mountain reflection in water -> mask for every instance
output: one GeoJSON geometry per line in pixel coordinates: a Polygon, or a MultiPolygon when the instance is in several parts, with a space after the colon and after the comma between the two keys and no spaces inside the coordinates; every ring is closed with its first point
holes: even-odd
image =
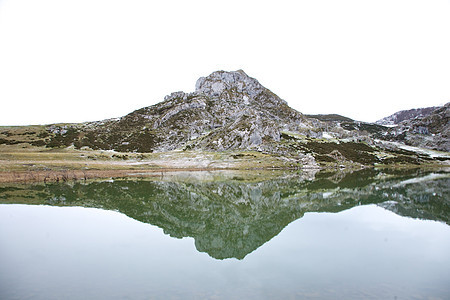
{"type": "Polygon", "coordinates": [[[368,169],[351,173],[329,172],[313,174],[289,173],[261,177],[251,173],[247,174],[225,172],[181,173],[154,179],[136,180],[127,179],[111,181],[76,182],[69,184],[0,185],[0,203],[46,204],[47,205],[92,207],[118,211],[134,219],[160,227],[167,234],[175,238],[190,237],[194,238],[197,250],[208,253],[211,257],[218,259],[233,258],[241,259],[277,235],[290,223],[300,218],[307,212],[339,212],[358,205],[369,204],[376,204],[403,216],[440,221],[450,225],[450,174],[442,172],[429,173],[418,170],[405,173],[381,171],[368,169]]]}

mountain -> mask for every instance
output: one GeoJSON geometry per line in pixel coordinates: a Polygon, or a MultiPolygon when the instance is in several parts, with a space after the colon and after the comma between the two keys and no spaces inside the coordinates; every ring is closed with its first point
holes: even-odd
{"type": "MultiPolygon", "coordinates": [[[[166,96],[163,102],[137,110],[121,118],[97,122],[88,123],[66,129],[73,131],[69,142],[78,147],[87,146],[96,149],[108,149],[120,151],[154,152],[161,152],[179,149],[187,149],[199,148],[209,150],[221,151],[229,149],[256,149],[264,144],[280,141],[281,130],[288,130],[298,132],[306,132],[315,130],[315,123],[288,106],[286,102],[264,87],[255,79],[250,77],[241,70],[233,72],[218,71],[197,80],[196,89],[193,93],[176,92],[166,96]]],[[[67,139],[57,136],[50,141],[57,145],[60,139],[64,143],[67,139]]],[[[57,134],[61,132],[61,128],[56,127],[51,130],[57,134]]]]}
{"type": "Polygon", "coordinates": [[[165,97],[164,101],[151,106],[142,108],[120,118],[76,124],[54,124],[40,127],[24,128],[11,128],[0,130],[0,144],[8,145],[25,143],[34,146],[52,148],[62,148],[72,146],[78,149],[109,150],[140,153],[176,151],[256,151],[271,155],[291,167],[347,166],[401,163],[418,164],[434,162],[435,158],[423,153],[415,153],[397,149],[393,144],[380,143],[379,140],[396,141],[448,151],[448,104],[443,110],[434,112],[423,118],[416,118],[400,126],[394,131],[382,125],[356,121],[339,115],[305,115],[288,106],[288,103],[241,70],[231,72],[218,71],[197,80],[193,93],[175,92],[165,97]],[[417,135],[422,135],[425,142],[414,142],[420,139],[417,135]]]}
{"type": "Polygon", "coordinates": [[[423,118],[429,115],[435,110],[440,107],[436,107],[416,108],[418,109],[403,110],[395,113],[387,117],[381,119],[375,122],[376,124],[388,126],[391,125],[396,125],[404,121],[409,120],[423,118]]]}
{"type": "Polygon", "coordinates": [[[450,102],[443,106],[434,109],[430,112],[422,117],[417,117],[405,120],[399,123],[396,127],[389,129],[384,138],[394,140],[413,146],[422,147],[450,152],[450,102]]]}

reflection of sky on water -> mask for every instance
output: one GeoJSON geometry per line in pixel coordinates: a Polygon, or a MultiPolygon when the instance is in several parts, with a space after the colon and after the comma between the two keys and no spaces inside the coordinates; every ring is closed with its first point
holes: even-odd
{"type": "Polygon", "coordinates": [[[442,223],[405,218],[374,205],[360,206],[338,213],[308,213],[302,218],[290,224],[278,235],[243,259],[214,260],[204,253],[197,252],[192,238],[175,239],[163,234],[162,230],[154,226],[138,222],[116,212],[76,207],[64,208],[42,206],[0,205],[0,296],[7,299],[12,297],[40,299],[77,299],[81,296],[100,299],[122,298],[185,299],[213,298],[226,299],[252,299],[306,298],[332,299],[338,296],[346,298],[367,299],[422,296],[442,296],[450,294],[450,227],[442,223]]]}
{"type": "Polygon", "coordinates": [[[368,205],[354,208],[337,214],[321,213],[308,213],[301,219],[289,225],[265,247],[261,247],[260,251],[275,255],[276,251],[270,251],[270,247],[279,247],[287,250],[287,256],[298,261],[298,265],[311,274],[316,274],[316,279],[323,281],[332,278],[342,283],[347,282],[358,283],[359,286],[366,284],[368,288],[378,282],[388,285],[405,283],[414,287],[414,283],[441,284],[442,289],[449,283],[450,249],[450,227],[441,223],[430,221],[423,221],[401,217],[374,205],[368,205]]]}

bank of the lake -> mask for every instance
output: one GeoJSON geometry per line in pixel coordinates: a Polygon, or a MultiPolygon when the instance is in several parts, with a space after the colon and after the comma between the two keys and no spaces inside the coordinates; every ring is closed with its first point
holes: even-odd
{"type": "MultiPolygon", "coordinates": [[[[321,170],[343,170],[352,171],[367,168],[394,168],[409,169],[413,168],[432,169],[444,169],[450,167],[450,154],[439,152],[432,153],[433,159],[423,160],[419,163],[404,156],[399,161],[388,164],[363,164],[345,159],[333,161],[312,159],[310,164],[299,163],[294,157],[255,151],[225,151],[219,152],[197,151],[176,151],[153,153],[127,153],[99,150],[67,148],[50,149],[43,147],[37,147],[14,145],[1,145],[0,150],[0,182],[62,182],[102,178],[133,177],[146,177],[159,176],[163,173],[180,170],[188,171],[219,170],[294,170],[307,172],[321,170]]],[[[420,157],[423,153],[411,154],[407,155],[420,157]]],[[[325,155],[318,155],[319,159],[330,158],[325,155]]]]}

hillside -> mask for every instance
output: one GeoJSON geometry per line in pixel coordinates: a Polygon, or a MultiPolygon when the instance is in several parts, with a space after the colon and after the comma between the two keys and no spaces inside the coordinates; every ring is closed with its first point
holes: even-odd
{"type": "Polygon", "coordinates": [[[416,118],[408,126],[398,127],[403,131],[394,131],[382,125],[360,122],[338,115],[315,115],[307,116],[291,108],[287,103],[242,70],[232,72],[218,71],[197,80],[194,93],[175,92],[169,95],[160,103],[139,109],[120,118],[76,124],[53,124],[45,126],[17,127],[3,127],[0,131],[0,145],[27,145],[49,149],[62,149],[68,147],[87,150],[111,150],[116,152],[139,153],[164,153],[170,151],[188,151],[231,152],[234,159],[257,157],[252,152],[271,156],[282,162],[282,166],[301,167],[372,166],[376,164],[387,165],[400,163],[405,164],[428,164],[447,159],[424,153],[417,153],[400,149],[391,143],[381,143],[380,140],[392,141],[413,144],[412,135],[425,135],[428,142],[416,145],[448,151],[448,104],[441,110],[422,119],[416,118]],[[439,136],[439,143],[434,143],[435,136],[439,136]]]}
{"type": "Polygon", "coordinates": [[[177,149],[194,148],[221,151],[231,149],[255,149],[271,142],[279,142],[281,130],[288,130],[308,133],[315,129],[315,124],[306,118],[300,113],[292,109],[281,99],[269,90],[260,85],[258,81],[246,75],[243,71],[229,72],[219,71],[198,80],[196,86],[196,91],[192,93],[176,92],[169,95],[160,103],[137,110],[121,118],[117,119],[67,126],[54,126],[50,128],[50,132],[56,135],[51,138],[50,146],[67,146],[72,144],[79,148],[85,146],[95,149],[104,149],[120,151],[139,152],[163,152],[177,149]]]}
{"type": "Polygon", "coordinates": [[[390,129],[388,131],[385,135],[385,139],[389,139],[401,142],[409,145],[450,152],[450,102],[445,105],[435,109],[423,117],[417,117],[400,122],[397,126],[390,129]]]}
{"type": "Polygon", "coordinates": [[[429,115],[435,110],[440,107],[428,107],[424,108],[419,108],[407,110],[403,110],[395,113],[387,117],[381,119],[375,122],[376,124],[383,125],[396,125],[404,121],[410,120],[418,118],[423,118],[429,115]]]}

